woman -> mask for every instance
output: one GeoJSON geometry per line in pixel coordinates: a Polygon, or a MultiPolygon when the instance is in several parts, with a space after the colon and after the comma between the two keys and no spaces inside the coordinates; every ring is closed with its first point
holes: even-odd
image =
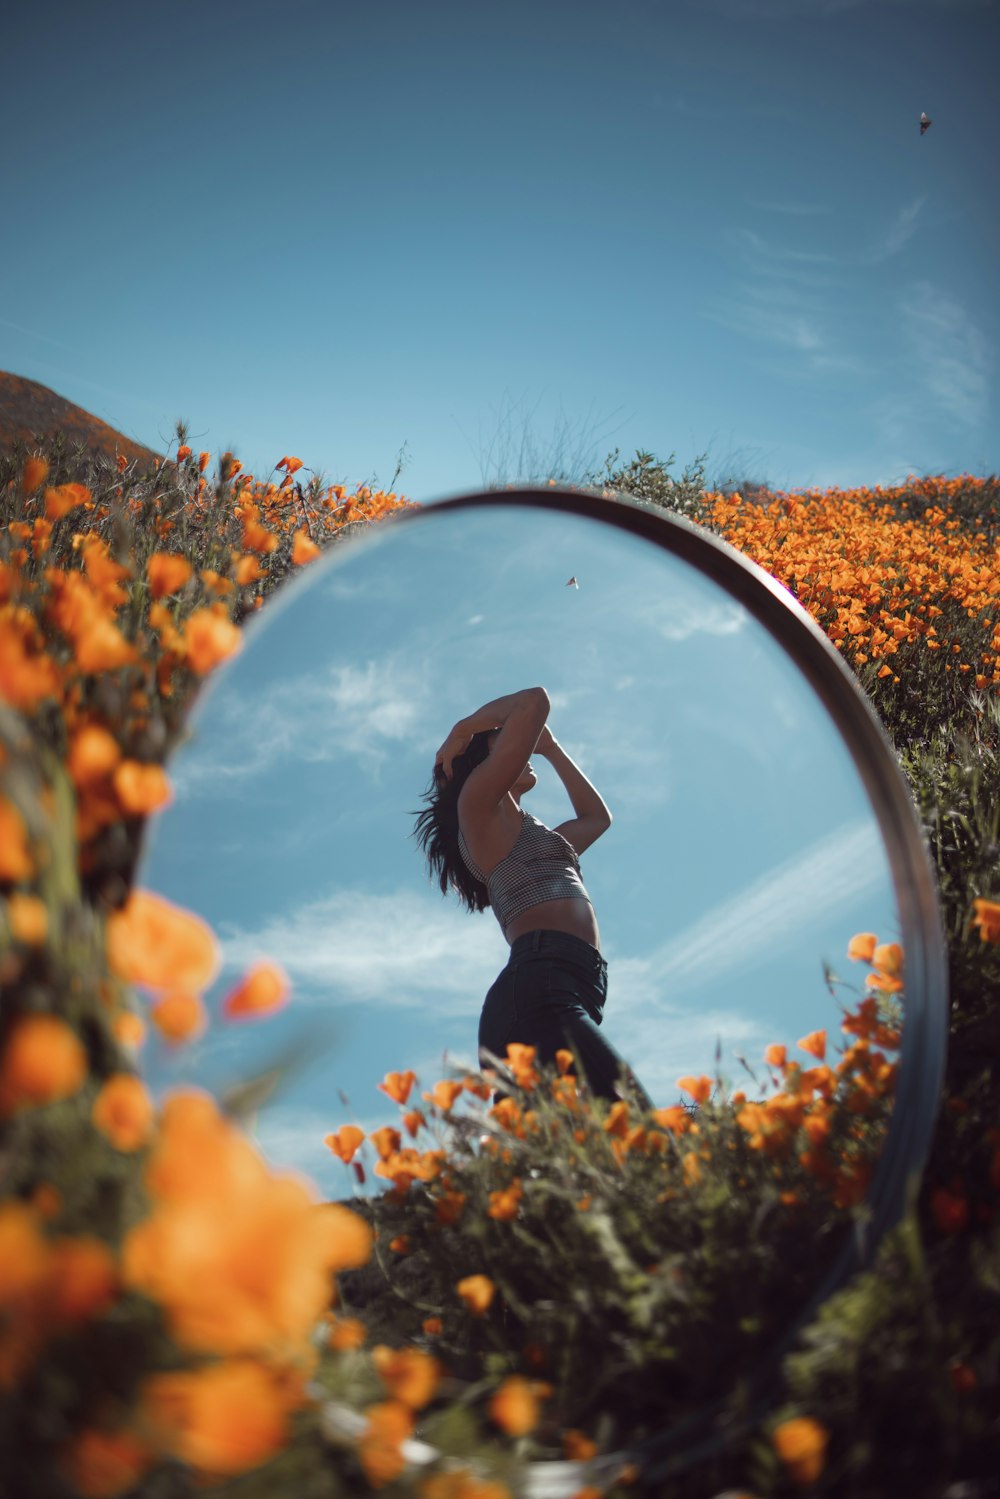
{"type": "Polygon", "coordinates": [[[578,1057],[592,1094],[613,1101],[620,1072],[644,1108],[653,1106],[619,1056],[599,1032],[606,995],[607,965],[600,953],[597,918],[580,875],[579,856],[611,826],[612,816],[596,790],[557,742],[546,724],[551,704],[543,687],[533,687],[496,699],[456,723],[437,753],[428,808],[418,816],[415,833],[445,894],[451,887],[469,910],[480,911],[491,905],[510,946],[509,960],[485,997],[479,1028],[480,1059],[487,1066],[492,1056],[503,1060],[509,1042],[536,1046],[538,1063],[553,1063],[557,1049],[570,1048],[578,1057]],[[522,797],[537,783],[530,755],[547,758],[569,794],[575,816],[551,830],[520,807],[522,797]]]}

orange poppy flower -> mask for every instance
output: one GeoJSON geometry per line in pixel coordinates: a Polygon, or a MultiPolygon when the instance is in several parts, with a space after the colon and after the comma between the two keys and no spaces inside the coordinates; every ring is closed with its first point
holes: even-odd
{"type": "Polygon", "coordinates": [[[338,1158],[346,1164],[350,1163],[366,1137],[364,1131],[354,1125],[347,1124],[338,1131],[325,1137],[324,1142],[338,1158]]]}
{"type": "Polygon", "coordinates": [[[820,1423],[809,1417],[790,1419],[778,1425],[772,1434],[772,1443],[779,1457],[784,1463],[794,1481],[803,1485],[814,1483],[823,1470],[829,1433],[820,1423]]]}
{"type": "Polygon", "coordinates": [[[254,1018],[275,1013],[288,1002],[291,992],[290,982],[287,975],[280,966],[269,960],[262,960],[251,966],[239,983],[226,997],[222,1007],[224,1015],[229,1019],[242,1018],[254,1018]]]}
{"type": "Polygon", "coordinates": [[[131,815],[148,815],[169,805],[173,800],[173,792],[169,779],[161,766],[124,759],[114,770],[113,785],[124,812],[131,815]]]}
{"type": "Polygon", "coordinates": [[[415,1348],[392,1349],[385,1345],[376,1345],[371,1351],[372,1363],[390,1395],[413,1410],[419,1410],[430,1402],[435,1393],[441,1378],[441,1366],[433,1356],[415,1348]]]}
{"type": "Polygon", "coordinates": [[[218,943],[209,926],[201,918],[149,891],[133,888],[125,905],[107,918],[107,952],[109,964],[116,974],[127,982],[161,990],[188,989],[198,991],[205,989],[214,981],[221,963],[218,943]]]}
{"type": "Polygon", "coordinates": [[[95,617],[87,622],[77,633],[74,644],[76,661],[81,671],[90,675],[116,670],[137,660],[136,647],[125,639],[118,628],[108,619],[95,617]]]}
{"type": "Polygon", "coordinates": [[[367,1136],[374,1144],[380,1159],[385,1160],[392,1154],[400,1149],[401,1141],[400,1131],[388,1126],[384,1126],[367,1136]]]}
{"type": "Polygon", "coordinates": [[[105,727],[90,723],[79,730],[71,737],[67,761],[70,776],[78,788],[90,785],[104,778],[121,759],[121,750],[115,738],[105,727]]]}
{"type": "Polygon", "coordinates": [[[797,1043],[798,1048],[807,1052],[822,1062],[825,1058],[827,1037],[825,1030],[817,1030],[800,1039],[797,1043]]]}
{"type": "Polygon", "coordinates": [[[120,1045],[135,1050],[141,1047],[146,1039],[147,1027],[141,1016],[132,1011],[124,1011],[115,1017],[112,1027],[114,1034],[120,1045]]]}
{"type": "Polygon", "coordinates": [[[870,962],[877,944],[877,936],[872,933],[860,933],[852,937],[848,946],[847,953],[848,959],[870,962]]]}
{"type": "Polygon", "coordinates": [[[465,1278],[457,1283],[456,1290],[470,1312],[476,1316],[484,1315],[494,1298],[496,1289],[494,1284],[486,1275],[476,1274],[465,1278]]]}
{"type": "Polygon", "coordinates": [[[277,1375],[252,1359],[235,1359],[193,1370],[156,1374],[146,1380],[140,1391],[141,1420],[158,1437],[158,1445],[198,1470],[215,1475],[232,1475],[258,1466],[284,1447],[289,1435],[289,1406],[277,1375]]]}
{"type": "Polygon", "coordinates": [[[248,555],[242,555],[236,563],[235,568],[235,581],[240,586],[245,586],[260,579],[263,575],[263,571],[256,556],[248,555]]]}
{"type": "Polygon", "coordinates": [[[970,925],[978,925],[980,938],[983,942],[1000,943],[1000,903],[984,899],[976,899],[973,903],[973,914],[970,925]]]}
{"type": "Polygon", "coordinates": [[[358,1442],[358,1457],[369,1483],[374,1487],[380,1487],[398,1477],[407,1464],[402,1451],[402,1443],[412,1434],[414,1419],[410,1409],[400,1401],[391,1400],[368,1407],[365,1411],[368,1423],[358,1442]]]}
{"type": "Polygon", "coordinates": [[[713,1082],[710,1077],[703,1075],[697,1078],[690,1076],[679,1078],[676,1085],[684,1091],[689,1093],[697,1104],[704,1104],[710,1099],[713,1088],[713,1082]]]}
{"type": "Polygon", "coordinates": [[[20,811],[4,797],[0,796],[0,879],[13,882],[29,879],[35,870],[29,851],[27,830],[20,811]]]}
{"type": "Polygon", "coordinates": [[[431,1102],[444,1113],[449,1112],[456,1100],[464,1092],[463,1083],[455,1080],[442,1080],[437,1083],[430,1094],[423,1094],[424,1098],[431,1102]]]}
{"type": "Polygon", "coordinates": [[[275,466],[278,469],[284,468],[287,475],[292,475],[303,467],[303,461],[296,457],[283,456],[275,466]]]}
{"type": "Polygon", "coordinates": [[[27,496],[31,494],[43,484],[48,474],[49,464],[47,460],[37,455],[27,457],[22,473],[21,484],[22,493],[27,496]]]}
{"type": "Polygon", "coordinates": [[[93,1123],[120,1152],[133,1152],[142,1148],[150,1140],[154,1122],[154,1107],[150,1093],[139,1077],[126,1073],[119,1073],[108,1078],[101,1088],[94,1102],[91,1115],[93,1123]]]}
{"type": "Polygon", "coordinates": [[[516,1179],[505,1189],[489,1193],[489,1201],[488,1216],[498,1221],[509,1221],[516,1218],[523,1193],[523,1188],[520,1180],[516,1179]]]}
{"type": "Polygon", "coordinates": [[[153,1464],[155,1455],[149,1444],[128,1429],[111,1432],[85,1428],[62,1449],[60,1467],[74,1489],[85,1499],[115,1499],[133,1488],[153,1464]]]}
{"type": "Polygon", "coordinates": [[[597,1455],[599,1445],[580,1431],[573,1429],[569,1429],[563,1432],[563,1448],[565,1457],[571,1461],[588,1461],[597,1455]]]}
{"type": "Polygon", "coordinates": [[[17,1019],[9,1032],[0,1063],[0,1118],[8,1117],[24,1108],[52,1103],[76,1093],[85,1081],[88,1071],[87,1054],[79,1038],[67,1022],[54,1015],[28,1014],[17,1019]]]}
{"type": "Polygon", "coordinates": [[[15,941],[29,947],[39,947],[44,944],[48,930],[48,910],[43,900],[36,896],[13,891],[6,901],[6,913],[11,932],[15,941]]]}
{"type": "Polygon", "coordinates": [[[150,1019],[162,1037],[169,1043],[182,1043],[195,1040],[204,1033],[208,1025],[208,1014],[199,994],[187,990],[177,990],[163,995],[150,1009],[150,1019]]]}
{"type": "Polygon", "coordinates": [[[673,1105],[668,1107],[654,1110],[652,1114],[652,1119],[664,1129],[674,1133],[683,1133],[691,1128],[691,1117],[683,1105],[673,1105]]]}
{"type": "Polygon", "coordinates": [[[415,1137],[420,1128],[426,1127],[426,1119],[422,1112],[416,1109],[412,1109],[402,1116],[403,1123],[411,1138],[415,1137]]]}
{"type": "Polygon", "coordinates": [[[190,562],[184,557],[176,554],[161,552],[154,552],[147,562],[146,573],[152,596],[156,600],[178,592],[190,578],[193,570],[190,562]]]}
{"type": "Polygon", "coordinates": [[[903,950],[899,943],[887,943],[876,947],[870,960],[873,967],[882,974],[897,978],[901,974],[903,961],[903,950]]]}
{"type": "Polygon", "coordinates": [[[574,1059],[573,1054],[569,1049],[561,1048],[555,1052],[555,1060],[559,1073],[563,1074],[567,1073],[568,1069],[574,1065],[574,1059]]]}
{"type": "Polygon", "coordinates": [[[364,1346],[367,1336],[367,1330],[364,1323],[358,1319],[330,1317],[327,1345],[334,1350],[344,1352],[357,1350],[364,1346]]]}
{"type": "Polygon", "coordinates": [[[192,450],[190,446],[186,444],[183,444],[178,447],[177,456],[177,461],[180,462],[191,456],[192,450]]]}
{"type": "Polygon", "coordinates": [[[91,491],[80,483],[68,483],[57,487],[46,489],[44,493],[46,516],[50,521],[58,520],[80,505],[88,503],[91,499],[91,491]]]}
{"type": "MultiPolygon", "coordinates": [[[[8,618],[0,618],[0,698],[14,708],[31,710],[47,697],[54,697],[58,693],[60,680],[55,664],[44,655],[32,654],[32,642],[26,639],[23,625],[8,618]]],[[[0,852],[4,841],[0,838],[0,852]]]]}
{"type": "Polygon", "coordinates": [[[186,621],[182,636],[186,657],[192,669],[199,675],[205,675],[222,662],[239,653],[243,646],[243,639],[239,630],[227,617],[216,612],[214,608],[207,606],[193,612],[186,621]]]}
{"type": "Polygon", "coordinates": [[[321,550],[310,538],[305,528],[300,528],[294,531],[291,555],[292,562],[296,565],[304,565],[318,558],[321,554],[321,550]]]}
{"type": "Polygon", "coordinates": [[[91,1235],[73,1238],[59,1238],[52,1240],[48,1296],[48,1308],[57,1323],[73,1323],[100,1316],[116,1299],[119,1288],[119,1276],[114,1254],[107,1244],[91,1235]]]}
{"type": "MultiPolygon", "coordinates": [[[[628,1130],[628,1106],[625,1101],[620,1100],[613,1103],[603,1127],[605,1132],[623,1139],[628,1130]]],[[[692,1078],[686,1081],[694,1081],[692,1078]]]]}
{"type": "Polygon", "coordinates": [[[378,1085],[379,1090],[385,1092],[393,1101],[402,1106],[406,1104],[413,1086],[416,1081],[416,1074],[412,1071],[404,1072],[390,1072],[386,1074],[382,1083],[378,1085]]]}
{"type": "Polygon", "coordinates": [[[519,1437],[534,1429],[538,1424],[541,1413],[537,1392],[546,1387],[516,1374],[507,1377],[488,1402],[488,1412],[494,1423],[510,1436],[519,1437]]]}

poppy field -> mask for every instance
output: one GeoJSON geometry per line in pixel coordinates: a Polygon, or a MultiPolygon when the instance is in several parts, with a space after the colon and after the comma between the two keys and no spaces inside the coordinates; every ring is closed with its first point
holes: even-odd
{"type": "Polygon", "coordinates": [[[785,584],[839,649],[878,713],[912,793],[935,868],[949,950],[950,1052],[931,1155],[905,1216],[866,1269],[826,1302],[779,1362],[768,1407],[688,1468],[649,1477],[621,1452],[729,1392],[734,1411],[864,1209],[894,1096],[907,954],[878,933],[845,932],[841,1027],[768,1048],[738,1092],[707,1076],[677,1079],[683,1102],[648,1111],[590,1100],[563,1053],[552,1070],[518,1047],[492,1075],[376,1078],[390,1122],[369,1135],[345,1125],[325,1140],[344,1168],[344,1201],[330,1202],[262,1157],[235,1114],[203,1090],[178,1090],[157,1106],[142,1079],[142,1048],[151,1028],[181,1047],[212,1025],[259,1023],[296,998],[276,955],[249,968],[210,1017],[203,996],[220,972],[219,942],[204,920],[135,885],[144,825],[172,800],[169,761],[201,685],[243,646],[241,624],[326,549],[408,505],[397,493],[326,485],[289,455],[263,480],[244,473],[234,455],[194,454],[181,427],[172,457],[156,466],[81,456],[57,441],[10,448],[0,463],[0,1495],[75,1499],[379,1495],[440,1499],[501,1499],[527,1492],[532,1463],[569,1463],[566,1493],[629,1495],[937,1494],[951,1481],[986,1494],[1000,1444],[1000,1033],[1000,481],[913,477],[897,489],[699,496],[690,513],[785,584]],[[376,1199],[350,1199],[359,1172],[385,1183],[376,1199]]]}

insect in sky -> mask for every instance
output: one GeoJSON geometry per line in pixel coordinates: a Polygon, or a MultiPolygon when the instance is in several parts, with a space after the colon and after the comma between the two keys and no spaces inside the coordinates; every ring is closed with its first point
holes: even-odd
{"type": "Polygon", "coordinates": [[[933,122],[926,114],[925,112],[921,112],[920,119],[920,134],[922,136],[933,122]]]}
{"type": "Polygon", "coordinates": [[[578,589],[579,587],[576,576],[575,575],[567,581],[566,586],[572,586],[578,589]]]}

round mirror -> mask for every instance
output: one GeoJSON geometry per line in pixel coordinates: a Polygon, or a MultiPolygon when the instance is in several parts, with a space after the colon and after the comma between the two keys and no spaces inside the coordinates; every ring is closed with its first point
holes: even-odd
{"type": "MultiPolygon", "coordinates": [[[[866,965],[848,959],[850,939],[867,932],[905,952],[905,998],[882,1016],[896,1086],[866,1207],[870,1243],[900,1209],[907,1174],[920,1165],[933,1121],[944,1041],[944,952],[928,861],[890,748],[846,666],[789,593],[729,547],[679,518],[627,501],[551,489],[470,496],[404,514],[329,553],[247,628],[244,649],[205,690],[170,768],[176,800],[152,823],[137,883],[199,913],[220,937],[225,966],[208,999],[210,1010],[257,957],[279,962],[291,979],[293,1002],[262,1025],[215,1025],[183,1051],[151,1043],[143,1067],[154,1091],[193,1080],[221,1093],[295,1052],[299,1060],[287,1083],[253,1120],[259,1145],[272,1160],[304,1170],[329,1197],[346,1197],[348,1180],[323,1138],[350,1121],[369,1133],[393,1117],[377,1086],[387,1072],[413,1070],[427,1088],[454,1065],[476,1068],[479,1009],[509,950],[493,912],[469,913],[432,883],[412,832],[438,749],[454,722],[492,699],[538,683],[549,693],[551,731],[605,800],[614,823],[580,860],[609,972],[602,1030],[659,1109],[685,1100],[678,1079],[706,1075],[757,1099],[779,1081],[764,1056],[772,1045],[810,1065],[797,1043],[820,1032],[836,1045],[844,1018],[865,996],[866,965]]],[[[567,792],[550,765],[535,759],[538,781],[523,805],[550,829],[573,815],[567,792]]],[[[825,1295],[865,1250],[856,1235],[837,1262],[825,1261],[814,1292],[825,1295]]]]}

